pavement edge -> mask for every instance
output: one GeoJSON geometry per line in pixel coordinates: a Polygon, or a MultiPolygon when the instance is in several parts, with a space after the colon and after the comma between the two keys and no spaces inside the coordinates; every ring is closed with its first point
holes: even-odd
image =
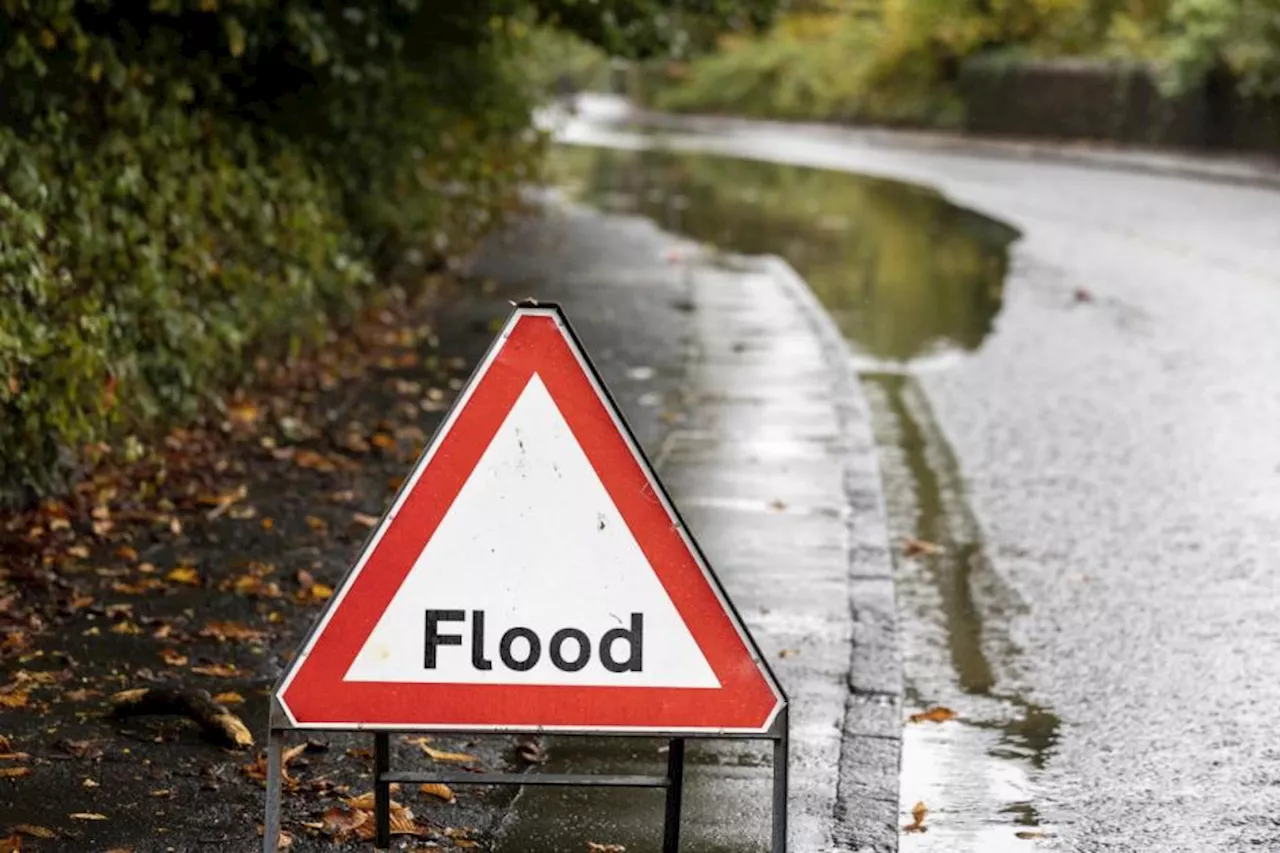
{"type": "Polygon", "coordinates": [[[843,437],[844,492],[847,501],[848,573],[853,635],[833,834],[834,848],[842,853],[897,851],[903,687],[892,561],[880,471],[869,409],[847,345],[833,320],[802,277],[782,257],[771,255],[751,259],[773,278],[798,305],[820,343],[832,380],[832,394],[843,437]]]}

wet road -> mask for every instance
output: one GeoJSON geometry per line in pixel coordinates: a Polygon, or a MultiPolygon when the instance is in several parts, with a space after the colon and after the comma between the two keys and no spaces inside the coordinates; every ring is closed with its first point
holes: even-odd
{"type": "MultiPolygon", "coordinates": [[[[607,164],[621,153],[569,153],[564,167],[572,189],[604,206],[635,208],[680,231],[742,251],[778,251],[794,263],[842,322],[876,414],[892,533],[938,545],[897,561],[909,711],[943,704],[960,714],[954,721],[905,725],[902,823],[917,800],[927,804],[926,831],[902,836],[907,850],[1233,850],[1280,848],[1280,758],[1267,719],[1280,698],[1277,617],[1280,607],[1280,385],[1280,197],[1274,191],[1056,164],[969,156],[959,150],[894,148],[882,134],[711,122],[698,133],[667,133],[667,148],[790,163],[790,167],[686,155],[607,164]],[[932,186],[992,221],[949,207],[928,193],[833,172],[856,173],[932,186]]],[[[571,141],[636,148],[653,142],[621,126],[580,119],[563,134],[571,141]]]]}

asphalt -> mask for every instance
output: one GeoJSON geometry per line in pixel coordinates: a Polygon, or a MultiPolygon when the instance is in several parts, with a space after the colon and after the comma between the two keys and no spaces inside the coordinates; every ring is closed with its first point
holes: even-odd
{"type": "MultiPolygon", "coordinates": [[[[661,142],[672,148],[859,173],[936,188],[953,201],[1013,225],[1023,236],[1012,248],[1000,312],[982,345],[951,357],[903,365],[859,360],[887,448],[885,469],[892,507],[932,495],[942,519],[934,531],[963,548],[962,572],[925,561],[898,561],[905,667],[911,701],[953,703],[964,713],[1009,717],[1024,724],[1023,741],[1013,746],[982,729],[966,742],[960,720],[908,737],[903,810],[916,796],[940,806],[924,820],[930,831],[904,836],[904,850],[995,849],[1229,851],[1277,847],[1280,778],[1269,718],[1280,696],[1280,659],[1269,651],[1277,642],[1280,456],[1274,436],[1280,419],[1280,336],[1280,196],[1266,185],[989,156],[960,142],[927,150],[879,133],[815,134],[782,126],[735,123],[721,127],[668,128],[661,142]],[[999,788],[1018,788],[1014,800],[1035,813],[1020,835],[988,833],[1004,814],[966,814],[966,807],[999,802],[999,788]],[[967,787],[987,795],[949,799],[948,790],[967,787]],[[971,630],[957,638],[953,616],[959,612],[971,630]],[[1023,766],[1014,779],[1006,772],[1010,756],[1023,766]]],[[[561,136],[576,143],[640,147],[652,142],[620,127],[578,121],[561,136]]],[[[894,534],[918,528],[899,518],[894,534]]]]}
{"type": "MultiPolygon", "coordinates": [[[[890,570],[874,443],[862,395],[837,332],[802,280],[779,258],[723,257],[658,229],[647,220],[552,205],[545,216],[490,244],[475,261],[471,272],[564,306],[662,475],[676,503],[791,699],[789,850],[891,849],[894,845],[901,694],[890,570]]],[[[742,852],[769,849],[771,758],[769,746],[711,741],[692,745],[681,850],[742,852]]],[[[582,850],[591,840],[641,851],[661,846],[661,795],[526,788],[514,802],[497,833],[496,850],[524,853],[582,850]]],[[[660,741],[549,739],[542,743],[549,757],[543,771],[652,772],[662,769],[660,741]]]]}

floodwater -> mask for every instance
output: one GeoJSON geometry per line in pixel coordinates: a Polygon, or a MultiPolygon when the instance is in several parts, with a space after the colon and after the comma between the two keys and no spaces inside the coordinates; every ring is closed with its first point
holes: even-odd
{"type": "Polygon", "coordinates": [[[848,338],[873,410],[894,542],[917,540],[925,544],[909,556],[899,550],[896,567],[908,715],[944,707],[956,716],[943,722],[904,722],[901,803],[903,851],[1027,850],[1054,830],[1042,822],[1037,808],[1038,778],[1053,752],[1060,723],[1052,710],[1026,700],[1002,684],[1000,673],[1018,670],[1018,650],[1001,628],[1018,603],[992,571],[949,446],[937,430],[914,375],[921,370],[945,370],[949,362],[980,346],[999,316],[1013,230],[921,188],[844,173],[701,154],[578,147],[557,150],[555,165],[560,184],[571,197],[606,210],[647,216],[665,228],[729,252],[782,255],[805,277],[848,338]],[[928,807],[922,830],[906,830],[917,802],[928,807]]]}

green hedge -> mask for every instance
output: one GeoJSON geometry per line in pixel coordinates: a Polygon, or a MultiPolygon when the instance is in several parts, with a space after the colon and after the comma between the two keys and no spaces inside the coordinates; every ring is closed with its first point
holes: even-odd
{"type": "Polygon", "coordinates": [[[146,435],[197,410],[212,393],[249,378],[253,356],[294,354],[378,293],[376,270],[407,246],[424,247],[442,256],[459,250],[506,208],[536,162],[538,140],[528,134],[526,88],[515,74],[512,28],[486,4],[420,4],[403,0],[342,4],[264,0],[5,0],[0,3],[0,326],[0,499],[11,502],[58,490],[75,474],[84,446],[134,433],[146,435]]]}

